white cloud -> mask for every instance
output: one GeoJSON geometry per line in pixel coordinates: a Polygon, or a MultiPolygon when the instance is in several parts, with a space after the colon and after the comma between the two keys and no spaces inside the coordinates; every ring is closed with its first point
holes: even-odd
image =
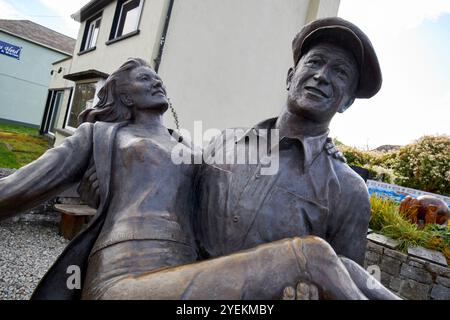
{"type": "Polygon", "coordinates": [[[61,30],[60,32],[76,38],[78,34],[79,28],[79,23],[73,20],[70,16],[81,8],[91,0],[66,1],[56,0],[39,0],[41,4],[45,6],[56,13],[58,16],[62,17],[61,22],[62,20],[61,30]]]}
{"type": "Polygon", "coordinates": [[[449,93],[450,82],[447,76],[442,73],[443,63],[433,51],[439,52],[442,48],[428,48],[420,28],[426,20],[436,21],[441,15],[450,13],[450,0],[407,1],[403,0],[390,1],[386,0],[369,1],[365,0],[341,0],[339,16],[352,21],[368,34],[377,52],[383,74],[383,87],[377,96],[368,100],[358,100],[344,115],[336,117],[331,126],[331,133],[345,143],[356,146],[374,148],[383,144],[406,144],[426,134],[450,134],[448,123],[450,122],[449,93]]]}
{"type": "Polygon", "coordinates": [[[339,10],[339,14],[345,16],[355,22],[364,22],[368,25],[383,27],[391,27],[392,29],[403,28],[413,28],[419,26],[424,20],[429,19],[435,20],[441,15],[445,13],[450,13],[450,1],[446,0],[429,0],[425,1],[421,0],[379,0],[375,1],[359,0],[341,0],[341,4],[339,10]]]}
{"type": "Polygon", "coordinates": [[[23,14],[15,8],[15,7],[3,0],[0,0],[0,18],[3,19],[29,19],[29,17],[23,14]]]}

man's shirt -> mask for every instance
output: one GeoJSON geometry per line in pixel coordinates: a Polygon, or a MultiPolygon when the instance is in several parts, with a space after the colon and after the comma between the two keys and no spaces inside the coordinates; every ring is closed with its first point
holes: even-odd
{"type": "Polygon", "coordinates": [[[271,131],[276,122],[277,118],[265,120],[250,130],[227,130],[210,143],[204,154],[205,163],[200,168],[197,181],[198,206],[195,215],[196,232],[199,244],[206,256],[216,257],[286,238],[310,235],[321,237],[330,243],[336,252],[362,264],[364,259],[366,236],[370,214],[369,195],[364,181],[345,163],[345,159],[334,147],[328,137],[328,132],[320,136],[312,137],[279,137],[271,131]]]}

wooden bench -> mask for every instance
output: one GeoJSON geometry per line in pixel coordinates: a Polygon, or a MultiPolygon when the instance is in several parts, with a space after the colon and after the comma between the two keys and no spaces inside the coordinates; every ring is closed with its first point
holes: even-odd
{"type": "Polygon", "coordinates": [[[54,210],[61,213],[61,218],[59,226],[59,233],[66,239],[70,240],[74,238],[86,225],[89,221],[95,214],[96,210],[86,205],[64,204],[57,204],[54,206],[54,210]]]}

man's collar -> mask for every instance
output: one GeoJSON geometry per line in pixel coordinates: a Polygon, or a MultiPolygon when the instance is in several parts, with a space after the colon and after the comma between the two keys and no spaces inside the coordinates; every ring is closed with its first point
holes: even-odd
{"type": "MultiPolygon", "coordinates": [[[[304,157],[305,161],[304,165],[305,170],[309,168],[313,162],[317,157],[323,150],[328,138],[329,130],[327,130],[324,134],[316,136],[286,136],[280,137],[279,142],[272,146],[271,147],[272,150],[275,146],[278,146],[281,141],[286,138],[296,139],[300,141],[303,147],[304,153],[304,157]]],[[[236,142],[237,143],[246,137],[252,134],[256,135],[265,139],[267,139],[267,134],[268,130],[275,128],[275,125],[278,118],[274,117],[260,122],[253,127],[247,130],[241,137],[237,137],[236,142]],[[259,130],[264,129],[261,131],[259,130]]]]}

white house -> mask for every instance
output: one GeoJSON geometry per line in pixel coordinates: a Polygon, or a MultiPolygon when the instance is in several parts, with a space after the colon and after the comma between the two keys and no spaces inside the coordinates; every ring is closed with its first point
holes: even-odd
{"type": "MultiPolygon", "coordinates": [[[[265,118],[277,115],[285,99],[285,86],[287,71],[292,64],[291,40],[303,25],[317,18],[337,15],[340,0],[133,0],[92,0],[71,17],[81,23],[73,58],[54,64],[54,69],[62,71],[54,74],[49,88],[60,105],[59,117],[55,132],[57,144],[66,136],[71,134],[76,126],[76,118],[85,107],[95,103],[95,96],[105,78],[129,57],[138,57],[148,61],[160,74],[168,89],[168,94],[177,112],[180,126],[192,131],[196,120],[202,120],[204,130],[211,128],[223,129],[227,127],[249,126],[265,118]]],[[[169,111],[166,116],[166,126],[174,128],[175,124],[172,115],[169,111]]]]}

